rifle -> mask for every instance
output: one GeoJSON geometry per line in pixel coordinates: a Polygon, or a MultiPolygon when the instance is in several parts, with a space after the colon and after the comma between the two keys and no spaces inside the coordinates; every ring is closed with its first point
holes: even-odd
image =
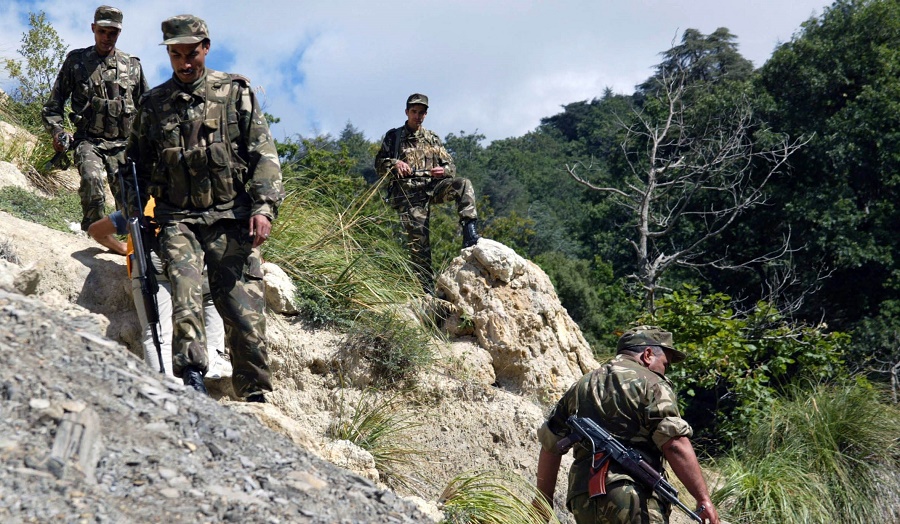
{"type": "Polygon", "coordinates": [[[144,207],[140,200],[135,162],[128,158],[133,180],[136,203],[139,216],[127,217],[127,199],[123,175],[119,173],[123,205],[123,212],[126,216],[128,232],[131,236],[134,252],[130,254],[132,265],[132,278],[139,278],[141,286],[141,293],[148,322],[157,352],[160,369],[160,373],[166,373],[163,363],[161,341],[159,335],[159,311],[157,299],[157,294],[159,287],[153,268],[151,256],[152,249],[151,241],[155,234],[143,212],[144,207]]]}
{"type": "Polygon", "coordinates": [[[59,143],[63,146],[63,150],[56,152],[54,156],[44,166],[44,172],[50,170],[53,166],[61,169],[66,169],[72,164],[67,154],[71,146],[71,136],[64,131],[61,131],[58,136],[59,143]]]}
{"type": "Polygon", "coordinates": [[[636,450],[625,446],[603,428],[589,418],[570,416],[566,423],[574,433],[558,442],[558,450],[564,454],[572,445],[583,440],[589,441],[592,457],[591,476],[589,482],[589,497],[606,494],[606,477],[610,458],[617,463],[637,481],[654,490],[658,495],[671,504],[676,505],[692,519],[703,524],[700,514],[706,509],[703,505],[694,512],[679,500],[677,490],[663,478],[661,474],[648,464],[636,450]]]}

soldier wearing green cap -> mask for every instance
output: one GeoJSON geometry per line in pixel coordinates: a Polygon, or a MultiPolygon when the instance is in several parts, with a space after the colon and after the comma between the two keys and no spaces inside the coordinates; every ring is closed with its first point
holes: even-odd
{"type": "MultiPolygon", "coordinates": [[[[625,332],[617,343],[617,356],[607,363],[585,375],[564,394],[537,433],[541,446],[537,475],[537,487],[552,507],[561,457],[556,444],[570,432],[565,422],[573,415],[589,418],[603,427],[623,444],[636,450],[650,466],[662,472],[666,461],[702,510],[698,512],[705,522],[717,524],[719,520],[690,440],[692,429],[680,415],[673,385],[664,375],[670,365],[684,360],[685,354],[675,348],[672,333],[655,326],[638,326],[625,332]]],[[[588,487],[592,462],[591,452],[582,446],[574,446],[574,461],[570,470],[566,506],[573,514],[578,524],[596,523],[649,524],[667,523],[670,509],[653,490],[638,483],[616,463],[610,463],[606,480],[607,493],[590,498],[588,487]]]]}
{"type": "Polygon", "coordinates": [[[463,235],[463,249],[475,245],[480,237],[476,231],[477,215],[474,190],[469,179],[455,177],[456,168],[452,158],[435,133],[422,127],[429,105],[428,97],[418,92],[407,97],[406,108],[407,121],[403,126],[387,131],[375,160],[375,169],[378,176],[387,179],[389,202],[398,212],[405,230],[414,270],[424,290],[431,295],[434,291],[434,277],[431,261],[430,230],[430,205],[455,201],[463,235]]]}
{"type": "MultiPolygon", "coordinates": [[[[284,195],[278,155],[265,118],[247,78],[213,70],[204,65],[211,43],[206,23],[194,15],[179,15],[163,21],[160,28],[173,71],[173,77],[145,94],[129,140],[128,155],[136,161],[140,202],[151,194],[156,200],[155,218],[160,228],[158,242],[172,287],[173,315],[173,372],[194,389],[206,393],[203,378],[208,369],[201,288],[204,261],[207,265],[210,291],[216,307],[225,322],[233,365],[232,383],[236,394],[249,401],[265,402],[264,393],[272,391],[267,355],[264,293],[259,246],[266,241],[284,195]]],[[[136,199],[130,196],[127,204],[132,214],[136,199]]]]}
{"type": "Polygon", "coordinates": [[[67,56],[41,112],[44,126],[53,139],[53,147],[58,152],[65,152],[67,142],[74,151],[74,159],[81,178],[79,192],[83,215],[81,227],[85,232],[90,224],[105,217],[105,178],[116,200],[120,195],[117,172],[125,162],[125,148],[140,97],[149,87],[143,73],[139,59],[116,48],[116,43],[122,27],[123,12],[113,7],[101,6],[96,9],[91,27],[95,42],[93,46],[72,51],[67,56]],[[65,108],[67,101],[71,101],[70,119],[75,129],[74,137],[64,130],[65,108]]]}

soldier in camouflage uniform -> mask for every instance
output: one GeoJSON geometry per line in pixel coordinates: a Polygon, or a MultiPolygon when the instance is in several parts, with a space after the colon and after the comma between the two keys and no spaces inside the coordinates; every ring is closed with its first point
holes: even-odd
{"type": "MultiPolygon", "coordinates": [[[[137,163],[141,201],[146,201],[147,192],[156,198],[155,218],[160,227],[160,253],[167,266],[172,289],[173,313],[173,372],[187,384],[204,393],[203,376],[208,370],[202,303],[202,269],[205,261],[213,300],[225,323],[233,364],[232,384],[237,395],[249,401],[265,402],[264,393],[272,390],[267,361],[265,306],[259,246],[267,239],[284,194],[276,146],[247,78],[205,68],[210,41],[206,22],[192,15],[178,15],[161,23],[164,40],[174,73],[172,78],[145,94],[128,144],[128,153],[137,163]]],[[[129,213],[134,213],[135,199],[129,196],[129,213]]]]}
{"type": "MultiPolygon", "coordinates": [[[[672,383],[664,376],[668,366],[683,360],[686,355],[673,347],[672,334],[653,326],[640,326],[622,334],[617,345],[617,356],[608,363],[585,375],[564,394],[538,432],[541,447],[537,476],[537,486],[551,506],[561,459],[556,444],[570,432],[566,424],[568,417],[574,415],[589,418],[598,423],[623,443],[639,452],[647,463],[658,471],[663,471],[664,461],[668,461],[672,469],[703,510],[699,516],[712,524],[719,522],[716,510],[712,503],[690,440],[692,429],[680,415],[672,383]]],[[[578,524],[650,524],[667,523],[670,509],[651,489],[637,483],[615,462],[610,463],[606,480],[607,494],[590,497],[588,487],[592,459],[590,450],[577,444],[574,448],[574,461],[569,473],[567,505],[578,524]]]]}
{"type": "Polygon", "coordinates": [[[417,93],[408,97],[406,105],[407,121],[403,126],[387,131],[375,160],[376,173],[380,177],[391,177],[388,187],[389,201],[392,207],[397,210],[406,233],[414,270],[425,291],[432,295],[434,290],[434,276],[431,264],[430,230],[429,225],[430,205],[455,200],[463,234],[463,248],[470,247],[480,238],[476,232],[477,215],[474,190],[469,179],[455,177],[456,168],[451,157],[435,133],[422,127],[428,108],[428,97],[417,93]]]}
{"type": "MultiPolygon", "coordinates": [[[[117,172],[125,163],[125,148],[140,97],[148,88],[139,59],[123,52],[115,47],[122,25],[123,15],[120,10],[105,5],[96,9],[91,27],[95,40],[94,46],[72,51],[67,56],[42,111],[44,126],[53,138],[53,147],[58,152],[66,151],[62,138],[66,104],[71,97],[71,111],[69,117],[76,129],[72,142],[75,162],[81,178],[79,192],[83,213],[81,229],[87,231],[90,224],[105,217],[105,177],[115,198],[119,199],[117,172]]],[[[117,202],[117,208],[121,208],[121,202],[117,202]]]]}

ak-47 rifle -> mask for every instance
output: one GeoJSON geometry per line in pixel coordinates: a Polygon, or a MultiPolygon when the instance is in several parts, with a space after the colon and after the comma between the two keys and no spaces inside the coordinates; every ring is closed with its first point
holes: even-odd
{"type": "Polygon", "coordinates": [[[564,453],[577,442],[586,441],[585,446],[589,448],[592,456],[591,477],[589,481],[589,493],[590,497],[606,494],[605,482],[610,459],[617,463],[638,482],[652,489],[662,498],[672,504],[676,505],[692,519],[703,524],[700,514],[706,509],[703,505],[694,512],[679,500],[677,490],[643,459],[639,452],[625,446],[603,428],[592,420],[584,417],[570,416],[566,423],[574,432],[558,443],[559,451],[564,453]]]}
{"type": "Polygon", "coordinates": [[[158,357],[160,368],[160,373],[165,373],[162,354],[161,341],[159,335],[159,311],[157,299],[157,294],[159,287],[153,267],[151,256],[152,250],[152,240],[155,236],[155,232],[150,226],[149,222],[143,212],[144,207],[140,197],[135,163],[132,159],[128,159],[137,207],[137,216],[128,217],[127,193],[125,189],[124,178],[120,171],[120,189],[123,196],[123,212],[126,216],[128,233],[131,237],[134,252],[129,255],[131,259],[132,277],[140,280],[142,297],[145,311],[158,357]]]}

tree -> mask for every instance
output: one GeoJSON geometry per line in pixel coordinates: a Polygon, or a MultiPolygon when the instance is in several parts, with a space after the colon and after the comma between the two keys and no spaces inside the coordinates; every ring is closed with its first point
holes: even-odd
{"type": "Polygon", "coordinates": [[[19,83],[11,98],[18,103],[31,109],[27,111],[28,120],[35,120],[24,123],[31,125],[39,124],[39,107],[50,93],[57,74],[66,56],[67,47],[60,38],[57,32],[47,20],[45,12],[29,13],[30,29],[23,35],[18,53],[24,58],[24,62],[12,59],[4,59],[3,64],[12,79],[19,83]]]}
{"type": "Polygon", "coordinates": [[[736,38],[728,29],[723,27],[708,35],[704,35],[695,29],[687,29],[683,34],[681,44],[674,46],[663,54],[663,61],[659,64],[655,75],[639,86],[639,91],[646,94],[654,93],[665,83],[663,79],[679,74],[683,75],[687,84],[696,84],[701,82],[742,81],[747,80],[753,72],[752,62],[740,55],[737,49],[736,38]]]}
{"type": "MultiPolygon", "coordinates": [[[[641,286],[645,308],[652,313],[663,274],[673,266],[733,266],[726,258],[703,260],[704,248],[731,226],[740,215],[765,202],[767,197],[763,190],[770,179],[783,171],[787,161],[804,143],[772,132],[756,115],[750,97],[739,88],[742,84],[730,83],[728,89],[718,90],[703,83],[690,85],[687,71],[670,72],[662,68],[657,81],[657,94],[645,101],[643,108],[634,110],[632,123],[621,122],[625,130],[621,146],[627,168],[615,178],[609,177],[599,183],[588,179],[581,171],[593,167],[580,162],[565,165],[567,172],[576,181],[592,190],[607,194],[616,205],[628,211],[632,233],[628,240],[634,252],[636,270],[629,276],[641,286]]],[[[760,257],[758,261],[779,257],[788,250],[783,246],[777,251],[760,257]]]]}

